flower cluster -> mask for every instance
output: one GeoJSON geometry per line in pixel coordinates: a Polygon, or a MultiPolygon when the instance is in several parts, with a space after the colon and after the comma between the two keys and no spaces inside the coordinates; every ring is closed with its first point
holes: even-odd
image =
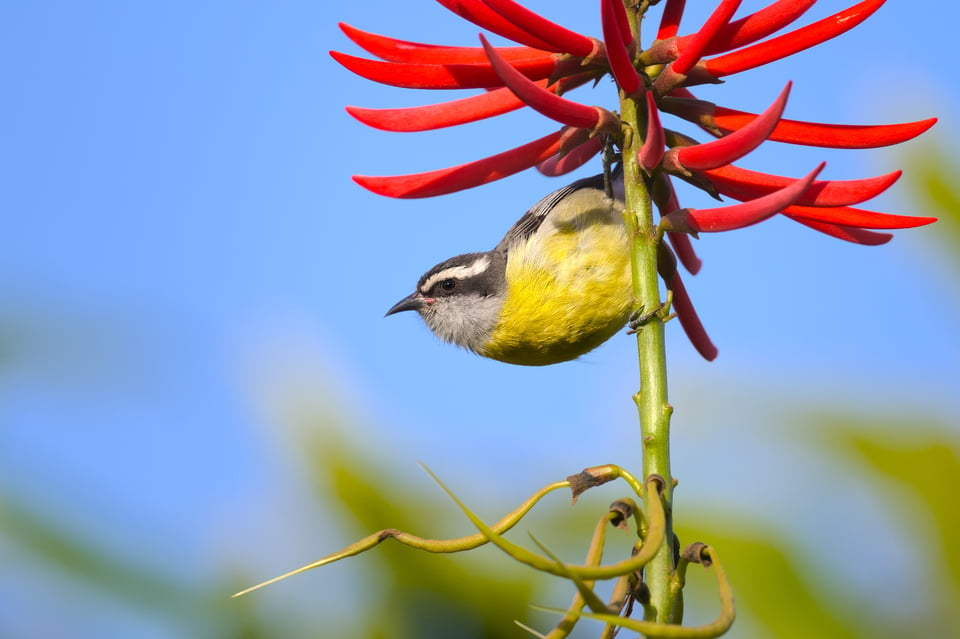
{"type": "MultiPolygon", "coordinates": [[[[557,25],[511,0],[437,0],[441,5],[465,19],[518,45],[494,48],[482,34],[480,47],[442,46],[403,41],[340,25],[346,36],[379,60],[362,58],[335,51],[330,54],[347,69],[370,80],[394,86],[421,89],[474,89],[482,91],[469,97],[433,105],[393,109],[346,108],[351,115],[367,125],[389,131],[420,131],[458,125],[529,107],[563,125],[553,133],[491,157],[435,171],[399,176],[353,176],[356,182],[375,193],[398,198],[429,197],[478,186],[534,166],[547,175],[561,175],[580,167],[600,151],[604,138],[622,142],[623,128],[616,112],[562,98],[567,91],[611,74],[623,99],[633,99],[644,114],[646,129],[637,159],[646,174],[661,221],[677,259],[693,275],[700,267],[689,235],[741,228],[780,214],[820,232],[857,244],[874,245],[889,241],[892,235],[881,231],[929,224],[933,218],[884,214],[854,207],[886,190],[899,176],[900,172],[860,180],[817,180],[822,164],[800,179],[750,171],[732,164],[766,140],[817,147],[870,148],[905,142],[933,126],[935,119],[900,124],[855,126],[806,122],[782,118],[791,84],[763,113],[754,114],[723,107],[698,98],[689,88],[720,81],[726,77],[773,62],[843,34],[871,16],[886,0],[865,0],[819,21],[774,36],[802,16],[816,0],[778,0],[749,16],[733,19],[742,0],[722,0],[703,25],[691,34],[679,35],[685,0],[665,0],[656,38],[647,48],[641,48],[634,26],[656,0],[643,0],[628,10],[622,0],[601,0],[602,40],[557,25]],[[726,196],[741,203],[710,209],[681,208],[671,180],[682,179],[717,197],[726,196]],[[661,126],[661,113],[698,125],[712,138],[706,143],[661,126]]],[[[673,294],[674,308],[682,325],[701,354],[710,359],[717,353],[699,322],[675,268],[661,264],[661,273],[673,294]]]]}

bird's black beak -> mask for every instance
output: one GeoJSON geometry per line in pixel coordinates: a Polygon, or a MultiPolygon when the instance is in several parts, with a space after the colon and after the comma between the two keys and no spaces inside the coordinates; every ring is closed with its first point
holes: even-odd
{"type": "Polygon", "coordinates": [[[403,311],[418,310],[424,306],[424,300],[423,296],[416,292],[399,301],[386,312],[385,317],[403,311]]]}

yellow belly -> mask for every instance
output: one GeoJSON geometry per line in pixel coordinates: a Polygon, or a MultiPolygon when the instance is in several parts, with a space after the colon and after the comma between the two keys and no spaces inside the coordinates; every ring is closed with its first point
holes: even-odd
{"type": "Polygon", "coordinates": [[[506,270],[507,294],[500,318],[481,354],[508,363],[531,365],[547,365],[576,358],[595,348],[618,332],[625,324],[634,306],[631,288],[629,249],[626,233],[618,212],[605,213],[599,218],[594,210],[592,215],[580,218],[544,234],[537,234],[510,249],[506,270]]]}

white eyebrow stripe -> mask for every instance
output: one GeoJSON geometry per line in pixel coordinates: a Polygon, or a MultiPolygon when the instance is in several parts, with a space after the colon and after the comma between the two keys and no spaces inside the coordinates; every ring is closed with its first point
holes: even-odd
{"type": "Polygon", "coordinates": [[[486,255],[474,261],[472,264],[450,267],[442,270],[429,277],[420,287],[420,292],[425,293],[431,289],[437,282],[450,278],[463,279],[478,275],[486,271],[490,264],[490,259],[486,255]]]}

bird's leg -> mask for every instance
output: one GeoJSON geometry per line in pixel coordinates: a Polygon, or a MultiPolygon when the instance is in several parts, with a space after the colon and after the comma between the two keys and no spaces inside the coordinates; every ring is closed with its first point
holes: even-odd
{"type": "Polygon", "coordinates": [[[621,161],[621,155],[616,151],[614,137],[606,133],[603,137],[603,147],[602,160],[605,190],[606,195],[610,200],[614,199],[614,188],[612,166],[617,162],[621,161]]]}
{"type": "Polygon", "coordinates": [[[645,308],[641,305],[629,315],[627,326],[627,335],[634,334],[642,327],[646,325],[656,318],[665,323],[676,316],[673,313],[669,314],[666,313],[672,302],[672,292],[668,290],[667,295],[667,299],[663,302],[655,309],[648,312],[644,312],[645,308]]]}

